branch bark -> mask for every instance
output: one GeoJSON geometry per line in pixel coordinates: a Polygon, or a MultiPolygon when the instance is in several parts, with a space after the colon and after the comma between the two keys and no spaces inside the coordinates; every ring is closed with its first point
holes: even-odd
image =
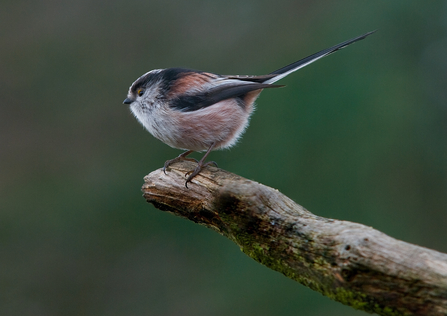
{"type": "Polygon", "coordinates": [[[161,168],[147,175],[142,189],[145,199],[159,209],[188,219],[212,229],[234,241],[246,254],[262,264],[331,298],[354,308],[381,315],[447,315],[447,255],[395,239],[370,227],[351,222],[325,218],[314,215],[276,190],[217,168],[209,167],[204,170],[185,188],[185,174],[196,166],[188,161],[172,165],[165,175],[161,168]]]}

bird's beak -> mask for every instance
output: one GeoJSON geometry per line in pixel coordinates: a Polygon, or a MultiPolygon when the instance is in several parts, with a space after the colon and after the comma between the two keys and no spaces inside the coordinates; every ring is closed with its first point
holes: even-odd
{"type": "Polygon", "coordinates": [[[123,102],[123,104],[130,104],[134,102],[135,101],[129,98],[126,98],[123,102]]]}

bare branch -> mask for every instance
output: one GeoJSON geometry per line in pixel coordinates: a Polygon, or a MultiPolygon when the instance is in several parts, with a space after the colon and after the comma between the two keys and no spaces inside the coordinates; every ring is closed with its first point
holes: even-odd
{"type": "Polygon", "coordinates": [[[196,166],[188,161],[174,165],[165,175],[160,168],[146,176],[143,188],[144,197],[157,208],[191,220],[215,230],[238,244],[243,252],[257,261],[335,300],[358,309],[383,315],[447,315],[447,255],[392,238],[370,227],[355,223],[324,218],[314,215],[276,190],[217,168],[209,167],[204,170],[185,188],[185,173],[196,166]]]}

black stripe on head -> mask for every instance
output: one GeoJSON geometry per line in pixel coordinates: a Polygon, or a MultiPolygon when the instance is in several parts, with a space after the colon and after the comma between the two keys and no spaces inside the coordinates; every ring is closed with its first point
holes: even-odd
{"type": "Polygon", "coordinates": [[[168,91],[175,81],[185,75],[192,72],[201,73],[200,71],[184,68],[167,68],[169,69],[158,70],[154,70],[147,73],[136,80],[133,84],[131,88],[131,93],[136,94],[136,91],[140,88],[145,88],[145,89],[158,81],[161,81],[162,87],[165,91],[168,91]]]}
{"type": "Polygon", "coordinates": [[[160,79],[160,71],[150,71],[136,80],[132,85],[131,90],[130,88],[131,93],[135,95],[139,88],[146,88],[160,79]]]}

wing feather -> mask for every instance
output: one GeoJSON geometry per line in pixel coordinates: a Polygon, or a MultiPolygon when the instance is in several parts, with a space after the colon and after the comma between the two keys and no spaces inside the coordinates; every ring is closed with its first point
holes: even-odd
{"type": "Polygon", "coordinates": [[[205,91],[181,95],[171,102],[171,108],[186,112],[195,111],[212,105],[224,100],[232,98],[239,98],[242,102],[244,96],[248,93],[252,91],[268,88],[275,88],[282,87],[282,85],[277,85],[258,83],[251,83],[246,81],[230,80],[233,82],[226,84],[224,81],[220,84],[205,91]]]}

